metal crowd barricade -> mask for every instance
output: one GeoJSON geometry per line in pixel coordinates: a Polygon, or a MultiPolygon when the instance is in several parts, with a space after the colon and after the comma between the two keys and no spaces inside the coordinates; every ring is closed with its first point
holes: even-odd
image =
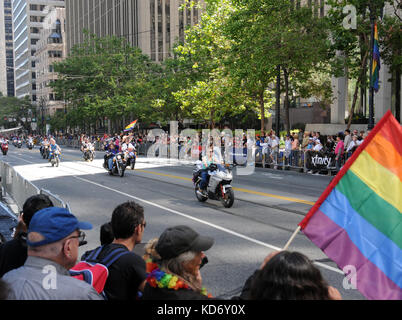
{"type": "Polygon", "coordinates": [[[40,190],[34,185],[30,182],[25,179],[12,168],[12,166],[5,162],[1,162],[1,181],[3,190],[12,197],[18,208],[21,211],[26,200],[26,199],[35,194],[39,194],[40,190]]]}
{"type": "Polygon", "coordinates": [[[48,196],[52,201],[55,206],[63,207],[67,209],[71,212],[69,205],[58,196],[53,194],[49,191],[44,189],[40,189],[17,173],[13,167],[9,164],[2,161],[0,162],[1,184],[3,191],[7,193],[14,201],[20,211],[22,211],[23,205],[25,203],[26,199],[34,195],[40,194],[44,194],[48,196]]]}
{"type": "Polygon", "coordinates": [[[71,213],[70,206],[57,195],[56,195],[45,189],[41,189],[39,194],[43,194],[48,196],[52,202],[54,206],[58,207],[62,207],[68,209],[71,213]]]}

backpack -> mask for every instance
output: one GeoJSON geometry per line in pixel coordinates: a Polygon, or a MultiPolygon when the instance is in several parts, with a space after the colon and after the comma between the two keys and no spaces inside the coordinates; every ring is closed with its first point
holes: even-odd
{"type": "Polygon", "coordinates": [[[75,278],[86,282],[92,286],[96,291],[106,299],[107,299],[106,293],[104,291],[104,287],[106,283],[109,273],[108,268],[118,259],[122,256],[131,252],[122,248],[116,248],[114,249],[102,259],[98,259],[98,257],[104,247],[105,246],[100,246],[89,253],[84,259],[84,260],[78,263],[72,268],[69,271],[71,276],[75,278]]]}

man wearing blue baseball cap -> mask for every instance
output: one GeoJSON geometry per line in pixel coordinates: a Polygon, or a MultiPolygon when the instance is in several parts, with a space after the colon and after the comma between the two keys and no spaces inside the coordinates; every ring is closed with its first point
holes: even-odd
{"type": "Polygon", "coordinates": [[[13,300],[102,300],[102,298],[91,285],[85,282],[71,277],[68,270],[75,265],[78,257],[78,248],[80,244],[84,242],[85,235],[80,229],[88,230],[92,228],[92,224],[85,222],[81,222],[65,208],[54,207],[50,207],[38,211],[33,217],[30,223],[27,236],[28,254],[28,258],[23,266],[7,273],[3,276],[3,280],[7,282],[11,290],[8,299],[13,300]]]}

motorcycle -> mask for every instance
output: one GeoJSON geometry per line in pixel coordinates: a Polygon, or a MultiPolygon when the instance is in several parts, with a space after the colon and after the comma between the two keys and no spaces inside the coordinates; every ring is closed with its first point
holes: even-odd
{"type": "Polygon", "coordinates": [[[1,144],[1,148],[3,155],[6,155],[8,151],[8,143],[4,142],[1,144]]]}
{"type": "Polygon", "coordinates": [[[51,164],[53,168],[56,164],[56,167],[58,167],[60,163],[60,152],[58,151],[54,151],[56,152],[53,152],[49,159],[50,164],[51,162],[51,164]]]}
{"type": "Polygon", "coordinates": [[[205,194],[202,192],[199,186],[202,180],[201,175],[202,165],[202,161],[197,161],[193,173],[193,181],[195,188],[195,194],[199,202],[204,202],[208,199],[216,200],[220,200],[224,207],[229,208],[233,206],[234,200],[234,193],[231,184],[233,177],[232,170],[235,165],[230,166],[226,166],[224,170],[216,165],[217,164],[212,164],[207,168],[209,177],[208,186],[205,194]]]}
{"type": "Polygon", "coordinates": [[[49,151],[49,146],[43,146],[40,148],[40,152],[44,160],[45,159],[49,159],[50,149],[49,151]]]}
{"type": "Polygon", "coordinates": [[[108,171],[110,175],[112,175],[116,174],[120,176],[121,178],[122,176],[123,178],[126,167],[126,163],[124,158],[124,154],[122,152],[118,152],[113,158],[113,166],[111,171],[109,171],[107,162],[103,164],[104,168],[108,171]]]}
{"type": "Polygon", "coordinates": [[[21,148],[22,146],[22,141],[21,140],[17,140],[16,146],[18,147],[16,148],[21,148]]]}
{"type": "Polygon", "coordinates": [[[131,170],[134,170],[135,165],[136,161],[136,152],[126,152],[125,155],[126,167],[130,166],[131,170]]]}
{"type": "Polygon", "coordinates": [[[83,157],[84,161],[93,161],[95,157],[94,147],[93,146],[83,152],[83,157]]]}
{"type": "Polygon", "coordinates": [[[34,146],[32,142],[28,141],[27,144],[28,149],[31,150],[32,150],[34,146]]]}

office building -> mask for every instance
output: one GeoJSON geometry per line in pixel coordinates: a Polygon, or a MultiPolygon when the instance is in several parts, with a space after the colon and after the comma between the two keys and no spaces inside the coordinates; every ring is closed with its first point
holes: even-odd
{"type": "Polygon", "coordinates": [[[39,40],[41,30],[42,30],[44,19],[51,7],[64,7],[64,0],[12,0],[13,24],[14,50],[14,65],[15,87],[15,96],[21,98],[28,95],[33,103],[37,102],[35,61],[36,45],[39,40]]]}
{"type": "Polygon", "coordinates": [[[99,37],[114,35],[126,38],[129,43],[133,46],[139,47],[143,53],[149,55],[153,61],[162,61],[171,54],[171,50],[175,42],[179,40],[184,40],[184,31],[187,26],[197,24],[200,19],[200,10],[198,6],[188,7],[183,10],[179,10],[185,0],[66,0],[66,22],[67,48],[68,52],[75,45],[83,42],[84,36],[83,30],[87,30],[91,33],[95,34],[99,37]]]}
{"type": "Polygon", "coordinates": [[[51,82],[57,79],[57,75],[54,71],[54,66],[53,64],[62,60],[66,57],[66,47],[64,27],[65,15],[65,8],[57,7],[53,7],[48,10],[48,13],[44,19],[43,25],[38,42],[36,44],[35,62],[36,76],[36,89],[37,103],[40,112],[44,117],[53,116],[57,112],[64,112],[64,102],[57,97],[50,86],[51,82]]]}

